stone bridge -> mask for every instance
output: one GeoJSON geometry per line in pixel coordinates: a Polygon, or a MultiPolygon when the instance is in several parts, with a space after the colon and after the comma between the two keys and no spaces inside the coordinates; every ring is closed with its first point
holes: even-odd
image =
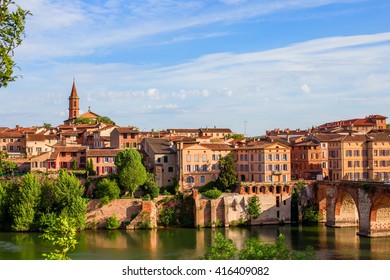
{"type": "Polygon", "coordinates": [[[317,196],[319,205],[320,217],[325,221],[327,226],[334,227],[358,227],[358,235],[373,237],[386,236],[390,236],[390,185],[374,182],[359,182],[349,181],[327,182],[322,181],[317,183],[318,189],[317,196]]]}

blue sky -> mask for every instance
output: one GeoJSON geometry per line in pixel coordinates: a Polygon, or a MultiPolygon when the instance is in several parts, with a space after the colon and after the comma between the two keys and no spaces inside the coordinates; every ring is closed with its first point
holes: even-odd
{"type": "Polygon", "coordinates": [[[74,77],[80,98],[80,108],[84,113],[90,105],[93,112],[109,117],[121,126],[134,125],[143,130],[172,128],[227,127],[238,133],[244,133],[245,125],[247,135],[261,135],[269,128],[306,128],[326,122],[375,114],[390,116],[390,3],[386,0],[287,0],[281,1],[221,0],[217,1],[203,0],[190,1],[156,0],[143,1],[105,0],[35,0],[19,1],[28,10],[34,15],[28,18],[24,43],[15,52],[15,59],[20,68],[16,73],[24,76],[5,88],[0,89],[0,126],[12,127],[17,124],[24,126],[41,125],[45,122],[57,125],[67,118],[68,98],[74,77]]]}

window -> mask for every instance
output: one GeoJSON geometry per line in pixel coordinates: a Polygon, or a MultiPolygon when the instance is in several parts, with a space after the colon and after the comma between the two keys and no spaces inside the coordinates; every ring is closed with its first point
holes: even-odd
{"type": "Polygon", "coordinates": [[[346,156],[348,157],[352,156],[352,150],[346,150],[346,156]]]}
{"type": "Polygon", "coordinates": [[[36,151],[39,152],[43,151],[42,150],[42,148],[40,147],[36,147],[36,151]]]}
{"type": "Polygon", "coordinates": [[[352,166],[352,161],[348,161],[348,167],[351,168],[352,166]]]}
{"type": "Polygon", "coordinates": [[[190,162],[191,160],[191,155],[189,154],[187,154],[186,159],[187,162],[190,162]]]}
{"type": "Polygon", "coordinates": [[[194,177],[190,176],[191,177],[187,177],[186,182],[189,183],[194,183],[194,177]]]}
{"type": "Polygon", "coordinates": [[[124,133],[123,135],[123,139],[127,139],[127,133],[124,133]]]}
{"type": "Polygon", "coordinates": [[[199,155],[197,154],[195,155],[194,156],[194,160],[195,162],[199,162],[199,155]]]}
{"type": "Polygon", "coordinates": [[[205,176],[202,175],[200,178],[200,183],[205,183],[205,176]]]}
{"type": "Polygon", "coordinates": [[[168,156],[164,156],[164,163],[168,163],[168,156]]]}
{"type": "Polygon", "coordinates": [[[207,172],[208,170],[207,171],[208,167],[205,163],[203,166],[202,164],[202,170],[203,172],[207,172]]]}
{"type": "Polygon", "coordinates": [[[199,165],[194,165],[194,171],[199,172],[200,168],[199,170],[199,165]]]}
{"type": "Polygon", "coordinates": [[[186,170],[187,172],[191,172],[191,165],[186,165],[186,170]]]}
{"type": "Polygon", "coordinates": [[[358,150],[354,150],[354,156],[360,156],[360,151],[358,150]]]}
{"type": "Polygon", "coordinates": [[[168,167],[168,172],[171,173],[173,172],[173,167],[168,167]]]}
{"type": "Polygon", "coordinates": [[[207,161],[207,154],[203,154],[203,156],[202,161],[205,162],[207,161]]]}

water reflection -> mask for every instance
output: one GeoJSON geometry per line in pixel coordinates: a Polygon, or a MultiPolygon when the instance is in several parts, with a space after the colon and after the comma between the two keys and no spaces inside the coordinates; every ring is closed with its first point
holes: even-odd
{"type": "MultiPolygon", "coordinates": [[[[134,231],[85,231],[78,235],[79,243],[75,251],[70,254],[71,259],[86,259],[93,260],[104,259],[108,260],[155,259],[195,259],[203,256],[207,247],[214,242],[215,236],[218,231],[222,233],[233,241],[239,249],[248,237],[254,237],[269,242],[274,242],[279,234],[285,235],[288,246],[296,250],[304,250],[307,246],[311,246],[316,250],[318,259],[390,259],[390,238],[377,238],[373,239],[357,236],[355,228],[329,228],[322,225],[317,226],[257,226],[249,228],[187,229],[140,230],[134,231]]],[[[41,239],[37,233],[0,233],[0,259],[42,259],[42,253],[49,252],[53,249],[50,243],[41,239]]]]}

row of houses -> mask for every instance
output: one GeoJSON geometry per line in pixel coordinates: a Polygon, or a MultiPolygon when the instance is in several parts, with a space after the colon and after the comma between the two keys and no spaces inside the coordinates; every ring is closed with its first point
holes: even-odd
{"type": "Polygon", "coordinates": [[[178,182],[183,190],[201,186],[217,179],[220,170],[219,159],[233,153],[239,182],[253,182],[279,184],[301,179],[310,180],[390,180],[390,133],[386,128],[386,116],[372,115],[362,118],[327,123],[312,129],[302,130],[277,129],[266,131],[266,135],[261,137],[234,139],[232,131],[228,128],[207,127],[195,129],[171,128],[160,131],[140,132],[136,126],[123,127],[99,121],[102,117],[89,109],[86,113],[79,115],[79,98],[73,82],[69,103],[69,118],[60,126],[0,128],[0,155],[16,162],[22,171],[56,172],[60,169],[86,169],[88,163],[92,163],[94,170],[98,176],[106,176],[117,171],[114,162],[115,156],[124,149],[137,149],[143,154],[145,166],[149,172],[153,172],[159,186],[167,186],[178,182]],[[84,120],[93,120],[90,124],[84,120]]]}
{"type": "MultiPolygon", "coordinates": [[[[20,127],[0,129],[0,150],[12,160],[18,163],[22,171],[57,171],[62,168],[73,169],[86,169],[88,162],[92,162],[97,175],[102,176],[117,172],[114,159],[118,152],[127,148],[138,149],[143,155],[146,168],[153,173],[159,186],[166,186],[178,181],[183,189],[201,186],[217,178],[219,171],[219,160],[230,153],[234,155],[239,182],[262,182],[266,183],[285,182],[302,179],[309,180],[321,179],[334,180],[390,180],[390,131],[373,129],[367,133],[348,131],[333,133],[306,132],[301,135],[293,133],[289,137],[285,135],[265,136],[257,138],[237,140],[225,137],[232,130],[214,128],[209,130],[210,135],[189,137],[190,133],[196,133],[191,129],[169,130],[158,138],[155,134],[139,132],[135,127],[119,127],[115,125],[94,124],[90,125],[82,124],[78,125],[62,125],[55,128],[44,128],[40,127],[24,128],[20,127]]],[[[197,129],[198,133],[204,129],[197,129]]]]}

